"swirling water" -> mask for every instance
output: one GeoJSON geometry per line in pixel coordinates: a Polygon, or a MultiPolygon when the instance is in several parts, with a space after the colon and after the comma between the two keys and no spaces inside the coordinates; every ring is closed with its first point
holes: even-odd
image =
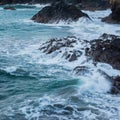
{"type": "MultiPolygon", "coordinates": [[[[96,73],[84,82],[81,77],[72,75],[72,69],[79,63],[68,63],[58,56],[54,57],[49,55],[47,56],[43,54],[39,51],[40,44],[54,37],[63,37],[76,35],[83,39],[89,39],[95,38],[105,32],[120,35],[119,25],[111,25],[104,23],[100,22],[100,17],[103,17],[109,14],[111,12],[109,10],[105,11],[100,11],[92,12],[86,11],[91,17],[93,21],[84,18],[75,23],[74,22],[68,25],[61,21],[59,24],[40,24],[32,22],[30,18],[36,13],[44,6],[36,5],[13,5],[18,9],[14,11],[4,10],[2,5],[0,8],[0,120],[60,120],[119,120],[120,116],[120,95],[111,95],[106,92],[110,87],[110,83],[106,80],[101,80],[103,79],[100,75],[96,73]],[[101,82],[96,80],[100,78],[101,82]]],[[[106,66],[108,65],[103,65],[107,69],[112,67],[106,66]]],[[[119,70],[114,72],[119,73],[119,70]]]]}

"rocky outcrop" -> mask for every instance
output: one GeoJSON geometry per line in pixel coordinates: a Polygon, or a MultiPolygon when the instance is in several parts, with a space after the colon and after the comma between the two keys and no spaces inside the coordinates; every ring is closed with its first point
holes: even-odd
{"type": "Polygon", "coordinates": [[[3,8],[6,10],[17,10],[13,7],[11,6],[7,6],[3,8]]]}
{"type": "Polygon", "coordinates": [[[111,9],[112,13],[108,16],[102,19],[103,22],[113,23],[117,24],[115,23],[120,24],[120,0],[111,0],[111,9]]]}
{"type": "Polygon", "coordinates": [[[74,74],[80,76],[87,76],[88,74],[92,75],[91,69],[89,67],[85,66],[78,66],[74,68],[73,71],[74,74]]]}
{"type": "Polygon", "coordinates": [[[75,37],[69,37],[61,39],[52,39],[49,41],[41,45],[40,50],[45,53],[48,54],[50,54],[56,52],[61,53],[63,47],[65,51],[63,55],[62,56],[70,61],[74,61],[83,54],[81,53],[84,52],[85,52],[85,55],[90,58],[93,59],[94,62],[99,62],[106,63],[110,64],[113,68],[118,69],[120,70],[120,36],[118,36],[107,34],[103,34],[100,38],[93,40],[89,41],[85,40],[80,40],[75,37]],[[79,47],[78,48],[74,46],[78,45],[79,43],[79,47]],[[81,46],[83,47],[80,47],[81,46]]]}
{"type": "Polygon", "coordinates": [[[82,76],[90,77],[91,76],[95,73],[93,72],[97,72],[101,75],[105,77],[103,78],[110,80],[113,86],[112,87],[110,93],[114,94],[119,93],[120,93],[120,76],[110,76],[105,72],[100,69],[97,68],[97,63],[106,63],[110,64],[113,68],[120,70],[120,36],[118,36],[107,34],[103,34],[100,38],[89,41],[85,40],[81,40],[75,37],[69,37],[61,39],[52,39],[49,41],[42,44],[39,49],[44,53],[49,55],[52,54],[52,56],[58,56],[65,59],[70,62],[72,62],[78,60],[77,62],[80,63],[77,67],[74,68],[73,72],[75,75],[82,76]],[[93,61],[94,64],[96,69],[95,70],[89,66],[84,66],[87,65],[83,63],[88,63],[89,61],[93,61]],[[83,61],[80,60],[82,59],[83,61]]]}
{"type": "Polygon", "coordinates": [[[57,53],[61,53],[63,58],[64,58],[70,62],[77,60],[79,56],[80,57],[82,54],[82,52],[80,50],[74,49],[74,45],[78,43],[75,42],[77,42],[75,37],[67,37],[69,38],[57,39],[52,39],[49,41],[41,45],[41,47],[39,49],[44,53],[49,54],[57,52],[57,53]],[[62,50],[62,49],[64,49],[63,53],[62,50]]]}
{"type": "Polygon", "coordinates": [[[91,46],[90,48],[86,48],[86,55],[91,56],[95,62],[100,62],[107,63],[113,66],[113,68],[118,69],[120,70],[120,38],[119,36],[104,34],[100,37],[101,38],[91,41],[91,46]]]}
{"type": "Polygon", "coordinates": [[[47,6],[45,7],[35,15],[32,17],[32,20],[39,23],[51,23],[56,22],[57,24],[60,20],[69,22],[73,21],[77,21],[80,17],[85,17],[89,18],[88,15],[79,10],[76,6],[72,5],[69,5],[62,1],[54,3],[50,6],[47,6]]]}
{"type": "Polygon", "coordinates": [[[104,10],[110,8],[110,4],[109,4],[108,0],[82,0],[81,5],[81,9],[88,10],[93,10],[91,11],[98,10],[104,10]]]}
{"type": "Polygon", "coordinates": [[[0,0],[0,3],[3,4],[10,4],[23,3],[31,3],[33,1],[31,0],[0,0]]]}

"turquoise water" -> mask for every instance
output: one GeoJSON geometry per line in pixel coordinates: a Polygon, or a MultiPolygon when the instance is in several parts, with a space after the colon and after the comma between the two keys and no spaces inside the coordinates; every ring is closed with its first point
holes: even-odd
{"type": "Polygon", "coordinates": [[[85,83],[78,77],[72,75],[72,71],[71,67],[66,67],[63,61],[61,65],[55,61],[56,59],[51,60],[39,51],[40,44],[54,37],[63,37],[70,36],[74,35],[73,28],[71,25],[61,24],[38,24],[31,21],[30,18],[41,9],[41,6],[16,5],[14,6],[18,9],[14,11],[4,10],[1,5],[0,10],[0,120],[54,120],[52,119],[59,120],[113,120],[119,120],[119,115],[120,111],[118,105],[120,101],[119,99],[119,95],[114,96],[104,93],[99,94],[99,91],[96,92],[90,88],[85,92],[81,92],[85,88],[79,89],[85,83]]]}

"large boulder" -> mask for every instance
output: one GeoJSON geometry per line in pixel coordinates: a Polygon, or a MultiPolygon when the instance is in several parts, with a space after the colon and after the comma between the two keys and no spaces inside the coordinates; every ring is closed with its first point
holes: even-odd
{"type": "Polygon", "coordinates": [[[50,6],[47,6],[45,7],[35,15],[32,17],[32,20],[39,23],[51,23],[56,22],[56,23],[60,21],[60,20],[64,21],[68,21],[68,22],[72,21],[76,21],[81,17],[88,17],[88,15],[79,10],[76,6],[72,5],[69,5],[62,1],[54,3],[50,6]]]}
{"type": "Polygon", "coordinates": [[[91,41],[91,47],[88,49],[87,47],[86,51],[86,55],[91,56],[95,62],[98,62],[107,63],[113,66],[113,68],[118,69],[120,70],[120,37],[118,36],[106,34],[103,34],[100,38],[95,40],[91,41]]]}
{"type": "Polygon", "coordinates": [[[41,45],[39,49],[40,50],[44,53],[49,54],[53,54],[51,53],[55,54],[54,53],[58,54],[70,62],[77,60],[82,54],[82,52],[80,50],[76,49],[74,49],[74,47],[77,43],[75,42],[77,42],[75,37],[66,37],[68,38],[58,39],[52,39],[49,41],[41,45]]]}
{"type": "Polygon", "coordinates": [[[108,16],[102,19],[103,22],[113,23],[117,23],[120,24],[120,0],[110,0],[111,4],[111,9],[112,13],[108,16]]]}

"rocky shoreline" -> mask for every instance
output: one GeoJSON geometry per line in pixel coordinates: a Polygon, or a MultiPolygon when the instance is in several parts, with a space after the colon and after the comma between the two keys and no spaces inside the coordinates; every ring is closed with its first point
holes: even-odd
{"type": "MultiPolygon", "coordinates": [[[[97,66],[98,63],[105,63],[109,64],[114,68],[120,70],[120,46],[119,48],[120,42],[120,36],[117,36],[108,34],[104,34],[97,39],[95,39],[90,41],[86,40],[81,40],[75,37],[69,37],[61,39],[51,39],[51,40],[47,42],[42,44],[39,49],[40,50],[44,53],[47,54],[54,54],[54,53],[61,56],[63,58],[70,62],[76,61],[85,56],[86,59],[84,60],[87,62],[91,60],[93,61],[94,66],[97,66]],[[77,48],[76,46],[78,45],[79,47],[77,48]]],[[[106,73],[101,70],[99,70],[100,74],[105,76],[112,84],[112,87],[110,93],[114,94],[119,93],[120,93],[120,76],[110,76],[106,73]]],[[[75,74],[79,76],[83,75],[90,74],[92,75],[90,67],[78,65],[73,70],[75,74]]]]}

